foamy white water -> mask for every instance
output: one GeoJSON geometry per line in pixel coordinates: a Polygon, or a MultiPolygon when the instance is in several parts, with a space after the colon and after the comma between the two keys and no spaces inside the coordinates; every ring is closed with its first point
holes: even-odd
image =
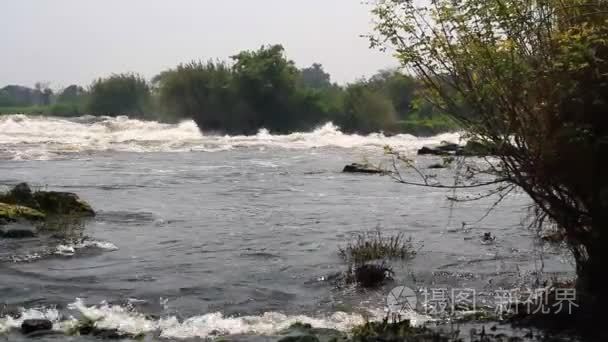
{"type": "Polygon", "coordinates": [[[326,147],[349,148],[379,148],[388,145],[406,152],[412,152],[424,145],[433,144],[443,141],[457,142],[461,136],[456,133],[449,133],[427,138],[419,138],[408,134],[404,134],[388,137],[380,133],[371,134],[366,136],[342,133],[335,125],[329,123],[311,132],[274,135],[263,129],[256,135],[248,136],[207,135],[201,133],[193,121],[184,121],[178,124],[170,124],[132,119],[125,117],[99,117],[85,116],[71,119],[52,117],[17,115],[0,115],[0,158],[18,160],[42,160],[53,159],[75,153],[86,153],[108,151],[135,152],[179,152],[200,151],[213,152],[246,147],[297,149],[305,149],[326,147]]]}
{"type": "MultiPolygon", "coordinates": [[[[221,336],[246,334],[259,335],[277,335],[295,323],[309,324],[316,328],[324,328],[347,332],[356,326],[364,324],[369,321],[375,321],[383,319],[386,315],[383,310],[368,311],[366,315],[355,313],[336,312],[329,315],[315,317],[304,315],[287,315],[276,312],[268,312],[258,316],[227,317],[218,312],[195,316],[180,322],[174,315],[159,319],[152,319],[127,307],[103,303],[99,305],[87,306],[82,300],[78,299],[67,307],[74,315],[66,317],[53,308],[49,309],[23,309],[19,318],[5,317],[0,319],[0,333],[6,332],[12,329],[19,329],[24,319],[47,319],[53,322],[53,330],[67,332],[74,328],[78,323],[77,317],[86,318],[95,322],[96,328],[101,329],[116,330],[120,332],[134,335],[150,333],[156,333],[163,338],[174,339],[203,338],[221,336]]],[[[413,312],[404,315],[403,319],[410,319],[413,324],[422,324],[430,318],[413,312]]]]}

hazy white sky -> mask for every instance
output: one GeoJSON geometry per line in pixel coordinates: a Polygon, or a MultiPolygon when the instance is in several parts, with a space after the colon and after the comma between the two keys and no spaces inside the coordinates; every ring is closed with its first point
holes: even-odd
{"type": "Polygon", "coordinates": [[[193,59],[225,58],[243,49],[256,49],[263,44],[280,43],[284,45],[288,55],[301,67],[320,61],[336,82],[344,83],[396,64],[391,55],[368,49],[369,41],[359,36],[372,30],[369,8],[358,0],[71,0],[0,0],[0,86],[11,84],[33,85],[36,81],[49,81],[54,89],[74,83],[87,85],[95,78],[115,72],[138,72],[149,78],[162,70],[193,59]]]}

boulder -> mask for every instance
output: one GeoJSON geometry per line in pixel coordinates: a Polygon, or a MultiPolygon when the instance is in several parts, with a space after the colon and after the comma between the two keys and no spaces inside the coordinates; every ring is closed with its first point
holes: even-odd
{"type": "Polygon", "coordinates": [[[458,155],[463,151],[463,146],[453,143],[446,142],[442,142],[441,144],[434,146],[425,146],[418,150],[418,155],[428,155],[445,156],[458,155]]]}
{"type": "Polygon", "coordinates": [[[44,319],[28,319],[23,321],[21,328],[22,333],[27,335],[35,332],[52,330],[53,325],[51,321],[44,319]]]}
{"type": "Polygon", "coordinates": [[[65,215],[91,217],[95,215],[95,213],[89,204],[79,198],[76,194],[67,192],[41,191],[33,192],[27,183],[20,183],[7,193],[0,195],[0,202],[11,205],[16,205],[33,209],[46,214],[57,215],[65,215]]]}
{"type": "Polygon", "coordinates": [[[0,224],[5,224],[11,222],[16,222],[21,220],[32,221],[40,221],[44,220],[46,216],[41,212],[35,209],[18,205],[2,203],[0,203],[0,224]]]}
{"type": "Polygon", "coordinates": [[[356,173],[377,174],[382,174],[386,172],[370,165],[366,164],[353,163],[345,166],[343,170],[344,173],[356,173]]]}
{"type": "Polygon", "coordinates": [[[33,194],[34,198],[40,207],[40,210],[48,214],[59,215],[69,215],[90,217],[95,216],[95,212],[89,204],[79,198],[76,194],[67,192],[41,191],[33,194]]]}

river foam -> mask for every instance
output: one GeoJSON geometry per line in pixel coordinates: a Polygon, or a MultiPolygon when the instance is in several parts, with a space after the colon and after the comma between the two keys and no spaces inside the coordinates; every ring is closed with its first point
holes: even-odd
{"type": "MultiPolygon", "coordinates": [[[[69,312],[59,312],[56,308],[42,309],[22,309],[20,318],[15,318],[8,316],[0,319],[0,333],[5,333],[14,329],[19,329],[22,322],[26,319],[47,319],[53,322],[53,330],[66,333],[74,329],[82,318],[94,321],[96,329],[109,330],[114,330],[131,335],[154,334],[162,338],[171,339],[207,338],[211,337],[235,335],[258,335],[267,336],[280,334],[295,323],[310,324],[312,327],[330,329],[347,332],[356,326],[371,321],[381,320],[386,314],[383,309],[368,311],[364,314],[340,312],[324,315],[315,316],[303,315],[288,315],[277,312],[268,312],[255,316],[248,316],[230,317],[218,312],[196,316],[180,321],[176,316],[169,316],[157,319],[137,312],[126,306],[103,303],[96,305],[86,305],[82,300],[78,299],[67,307],[69,312]]],[[[406,319],[411,319],[414,324],[420,323],[423,316],[413,313],[406,319]]]]}
{"type": "Polygon", "coordinates": [[[286,135],[273,135],[263,128],[256,135],[246,136],[237,136],[202,134],[193,121],[186,121],[176,124],[170,124],[132,119],[123,116],[117,117],[101,117],[85,116],[74,118],[61,118],[15,114],[0,116],[0,158],[18,160],[43,160],[63,158],[69,155],[108,151],[133,152],[186,152],[195,151],[214,152],[246,147],[263,148],[305,149],[328,147],[345,148],[379,148],[388,145],[398,149],[411,152],[424,145],[438,143],[442,141],[458,141],[459,133],[449,133],[427,138],[421,138],[406,134],[397,135],[388,137],[380,133],[376,133],[368,135],[344,134],[333,123],[328,123],[310,132],[293,133],[286,135]]]}

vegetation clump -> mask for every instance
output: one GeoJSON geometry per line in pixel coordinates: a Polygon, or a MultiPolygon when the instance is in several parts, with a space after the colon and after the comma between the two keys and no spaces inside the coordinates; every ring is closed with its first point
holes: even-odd
{"type": "Polygon", "coordinates": [[[24,219],[30,221],[41,221],[45,219],[46,215],[38,210],[27,207],[12,204],[0,203],[0,224],[14,222],[20,219],[24,219]]]}
{"type": "Polygon", "coordinates": [[[374,232],[362,233],[356,235],[353,241],[349,242],[346,246],[340,247],[338,252],[341,258],[348,262],[355,263],[364,263],[370,261],[388,259],[399,259],[406,260],[412,258],[417,253],[410,238],[406,238],[404,234],[400,233],[388,236],[383,235],[379,229],[374,232]]]}
{"type": "Polygon", "coordinates": [[[456,341],[451,337],[447,337],[423,327],[413,327],[408,320],[392,323],[387,318],[381,322],[369,322],[352,330],[352,342],[374,342],[378,341],[395,342],[409,341],[414,342],[443,342],[456,341]]]}

